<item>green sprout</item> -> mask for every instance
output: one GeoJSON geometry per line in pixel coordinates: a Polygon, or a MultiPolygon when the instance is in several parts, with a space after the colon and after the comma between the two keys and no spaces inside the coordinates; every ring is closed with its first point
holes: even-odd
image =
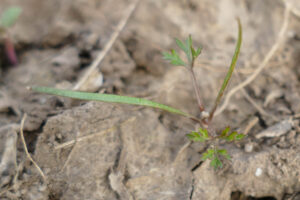
{"type": "Polygon", "coordinates": [[[237,61],[242,41],[242,28],[239,18],[238,21],[238,37],[234,55],[233,56],[232,61],[223,83],[216,98],[213,108],[210,112],[206,111],[203,103],[200,97],[200,91],[197,83],[195,74],[193,70],[195,61],[201,53],[203,47],[194,48],[191,35],[183,42],[178,39],[175,40],[177,45],[186,55],[186,63],[175,50],[171,50],[171,53],[163,53],[163,58],[176,66],[183,66],[190,72],[192,79],[194,89],[197,99],[198,106],[201,114],[200,119],[175,108],[166,105],[140,98],[131,97],[107,94],[92,93],[58,89],[45,87],[37,87],[35,86],[29,88],[36,92],[84,100],[100,101],[104,102],[128,104],[144,106],[160,109],[169,112],[187,117],[199,123],[201,127],[196,131],[192,131],[187,135],[188,139],[194,142],[205,142],[210,144],[210,147],[203,153],[202,158],[203,161],[210,159],[210,165],[216,169],[221,168],[223,165],[222,160],[231,158],[226,149],[219,149],[218,147],[219,141],[231,142],[243,139],[245,135],[235,131],[231,132],[230,127],[226,127],[220,134],[215,135],[215,131],[212,125],[212,120],[217,107],[219,104],[231,77],[237,61]]]}
{"type": "Polygon", "coordinates": [[[14,25],[22,11],[22,9],[18,7],[11,7],[7,9],[6,9],[3,13],[0,19],[0,27],[4,29],[6,29],[12,27],[14,25]]]}
{"type": "Polygon", "coordinates": [[[2,14],[2,15],[0,19],[0,36],[2,36],[4,37],[4,41],[5,51],[8,58],[11,63],[11,64],[16,65],[18,62],[17,56],[16,55],[15,50],[11,37],[9,36],[8,29],[12,27],[16,22],[18,18],[22,11],[22,9],[18,7],[13,7],[6,9],[2,14]]]}

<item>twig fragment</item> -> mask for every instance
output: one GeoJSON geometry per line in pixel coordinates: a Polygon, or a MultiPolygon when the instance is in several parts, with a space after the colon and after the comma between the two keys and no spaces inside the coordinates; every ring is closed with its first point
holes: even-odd
{"type": "Polygon", "coordinates": [[[139,0],[135,0],[131,5],[129,5],[127,14],[123,18],[119,23],[116,29],[105,46],[103,50],[99,53],[97,57],[91,65],[84,75],[79,81],[73,88],[73,90],[80,90],[82,86],[89,78],[94,72],[102,61],[105,56],[109,51],[112,47],[116,40],[127,23],[130,17],[134,11],[138,4],[139,0]]]}
{"type": "Polygon", "coordinates": [[[23,131],[24,125],[27,115],[26,113],[25,113],[22,119],[20,129],[20,134],[21,138],[24,148],[26,154],[28,159],[31,161],[38,171],[42,177],[44,182],[46,182],[46,177],[41,169],[37,164],[32,158],[28,151],[24,136],[23,131]]]}
{"type": "Polygon", "coordinates": [[[75,144],[75,143],[83,141],[97,136],[105,134],[109,132],[111,132],[117,129],[115,128],[117,127],[113,127],[111,128],[110,128],[106,130],[96,133],[85,136],[79,137],[78,138],[61,144],[54,147],[55,150],[58,150],[63,148],[67,148],[75,144]]]}
{"type": "Polygon", "coordinates": [[[256,117],[250,121],[246,127],[243,132],[243,134],[248,135],[248,134],[250,131],[259,121],[258,117],[256,117]]]}

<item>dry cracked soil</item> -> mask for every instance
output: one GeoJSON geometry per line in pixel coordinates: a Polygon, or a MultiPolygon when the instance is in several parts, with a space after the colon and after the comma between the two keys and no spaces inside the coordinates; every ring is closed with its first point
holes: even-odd
{"type": "Polygon", "coordinates": [[[300,4],[298,0],[140,0],[87,0],[53,0],[49,1],[31,0],[1,0],[0,13],[10,6],[20,6],[23,11],[17,23],[8,31],[13,40],[19,60],[18,66],[12,66],[5,55],[3,38],[0,39],[0,199],[99,200],[300,200],[300,4]],[[71,89],[76,85],[100,54],[104,52],[113,35],[119,33],[110,50],[104,54],[104,58],[81,89],[87,91],[142,97],[175,107],[196,116],[200,114],[189,73],[184,68],[172,66],[163,60],[161,53],[177,47],[173,38],[186,38],[190,33],[196,45],[203,45],[202,54],[194,67],[203,100],[208,111],[213,105],[214,100],[231,61],[237,37],[236,19],[237,15],[241,19],[243,30],[243,42],[237,68],[214,121],[217,131],[229,125],[232,129],[248,134],[241,142],[220,144],[231,154],[231,160],[224,163],[224,167],[216,171],[209,166],[209,161],[201,161],[201,154],[208,148],[208,144],[192,143],[188,145],[186,134],[198,128],[197,124],[189,119],[155,109],[107,103],[81,101],[31,92],[25,87],[35,85],[71,89]],[[30,155],[44,174],[44,178],[33,163],[26,156],[20,135],[22,128],[30,155]],[[23,128],[20,121],[26,112],[27,116],[23,128]],[[122,30],[118,32],[120,22],[127,22],[122,30]],[[128,13],[133,13],[127,21],[128,13]]]}

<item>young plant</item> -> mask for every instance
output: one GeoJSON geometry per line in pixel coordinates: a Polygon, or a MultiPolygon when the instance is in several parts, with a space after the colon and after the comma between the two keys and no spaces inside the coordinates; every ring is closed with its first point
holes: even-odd
{"type": "Polygon", "coordinates": [[[0,36],[4,37],[4,43],[6,55],[12,65],[17,65],[18,63],[18,61],[13,43],[11,37],[9,36],[8,29],[14,25],[22,11],[21,8],[17,7],[13,7],[6,9],[2,14],[2,15],[0,19],[0,36]]]}
{"type": "Polygon", "coordinates": [[[176,42],[179,47],[186,54],[186,62],[182,59],[176,51],[172,49],[171,53],[163,53],[163,57],[175,66],[183,66],[190,72],[192,79],[194,89],[197,99],[199,110],[201,114],[200,119],[189,114],[172,107],[151,101],[145,99],[139,98],[107,94],[92,93],[58,89],[45,87],[31,87],[30,89],[34,91],[54,95],[84,100],[102,101],[103,102],[118,103],[131,104],[156,108],[187,117],[199,123],[202,126],[198,130],[190,132],[187,136],[191,141],[198,142],[209,142],[210,146],[202,156],[202,160],[210,159],[210,165],[216,169],[223,167],[222,159],[231,159],[226,149],[219,149],[218,144],[220,140],[224,140],[227,142],[238,141],[245,137],[245,135],[235,132],[231,132],[229,127],[226,127],[220,134],[216,134],[212,124],[214,113],[222,97],[234,70],[240,50],[242,39],[242,26],[238,18],[238,38],[233,58],[227,74],[216,98],[213,108],[210,112],[206,111],[204,106],[200,97],[200,91],[197,83],[195,74],[193,69],[195,60],[197,59],[201,52],[202,48],[194,48],[192,42],[192,38],[190,35],[184,43],[176,38],[176,42]]]}
{"type": "Polygon", "coordinates": [[[238,23],[238,38],[235,50],[230,67],[225,77],[222,85],[217,96],[213,107],[211,111],[207,114],[200,98],[200,94],[199,90],[193,69],[195,59],[201,54],[202,47],[195,49],[192,44],[192,39],[190,35],[184,43],[176,38],[176,42],[179,47],[185,54],[187,58],[185,63],[174,49],[169,53],[163,53],[164,59],[168,60],[172,64],[176,66],[184,66],[190,73],[192,78],[193,84],[197,99],[199,108],[201,113],[201,121],[202,127],[196,132],[194,131],[186,135],[191,141],[198,142],[203,142],[210,141],[211,147],[202,155],[202,160],[210,159],[211,160],[210,164],[215,168],[221,168],[223,165],[221,160],[222,158],[231,159],[226,149],[219,149],[218,144],[219,140],[225,140],[228,142],[236,141],[242,139],[246,135],[235,132],[230,133],[230,128],[228,127],[224,129],[221,133],[216,135],[214,130],[212,126],[212,122],[217,106],[218,106],[231,78],[233,72],[239,55],[242,39],[242,29],[241,24],[239,19],[237,19],[238,23]]]}

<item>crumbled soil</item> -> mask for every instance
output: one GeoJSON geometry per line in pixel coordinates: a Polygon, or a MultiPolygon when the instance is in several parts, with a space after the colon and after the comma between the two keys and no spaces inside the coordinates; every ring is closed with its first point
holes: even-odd
{"type": "Polygon", "coordinates": [[[180,200],[184,199],[231,200],[251,200],[255,199],[274,200],[300,200],[300,72],[299,67],[300,39],[300,3],[296,0],[288,0],[286,5],[291,5],[291,10],[286,11],[284,0],[246,0],[158,1],[148,0],[140,1],[112,48],[106,55],[84,90],[140,97],[149,99],[175,107],[196,116],[200,114],[188,71],[181,67],[171,66],[162,59],[161,53],[176,47],[174,38],[186,38],[190,33],[196,45],[204,47],[194,70],[207,111],[211,108],[232,57],[237,37],[236,16],[240,17],[243,28],[243,44],[236,71],[227,92],[254,74],[274,46],[278,47],[264,68],[252,82],[234,94],[223,111],[214,118],[214,126],[218,131],[229,125],[234,130],[247,133],[247,137],[240,142],[219,144],[230,152],[231,160],[225,161],[222,169],[218,170],[211,168],[208,161],[201,161],[201,155],[210,144],[193,143],[184,148],[188,141],[186,134],[200,126],[189,119],[150,108],[95,102],[86,102],[35,93],[27,90],[26,86],[36,85],[70,89],[77,83],[91,64],[103,50],[120,22],[125,16],[134,0],[97,1],[63,0],[42,1],[36,0],[21,1],[13,0],[2,0],[0,12],[13,5],[22,7],[23,13],[15,26],[8,31],[14,42],[19,60],[18,66],[11,66],[4,54],[3,39],[0,40],[0,161],[0,199],[101,199],[180,200]],[[26,112],[27,116],[23,129],[28,151],[46,176],[44,180],[33,163],[28,160],[19,134],[21,119],[26,112]],[[287,25],[282,38],[278,39],[283,23],[287,25]]]}

